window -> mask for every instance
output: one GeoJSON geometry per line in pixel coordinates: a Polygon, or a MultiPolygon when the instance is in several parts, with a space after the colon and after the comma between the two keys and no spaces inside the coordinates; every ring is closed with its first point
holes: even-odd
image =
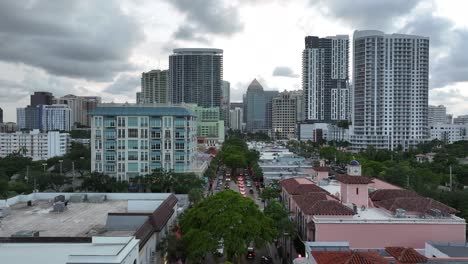
{"type": "Polygon", "coordinates": [[[102,117],[100,116],[96,116],[95,118],[94,116],[94,121],[95,127],[102,127],[102,117]]]}
{"type": "Polygon", "coordinates": [[[169,130],[165,130],[165,138],[170,138],[171,136],[171,131],[169,130]]]}
{"type": "Polygon", "coordinates": [[[138,163],[128,163],[128,172],[138,172],[138,163]]]}
{"type": "Polygon", "coordinates": [[[171,149],[172,147],[171,141],[164,141],[164,148],[167,150],[171,149]]]}
{"type": "Polygon", "coordinates": [[[148,159],[148,153],[146,152],[141,152],[140,155],[141,153],[140,158],[140,160],[143,161],[147,161],[148,159]]]}
{"type": "Polygon", "coordinates": [[[138,160],[138,152],[136,151],[129,151],[128,154],[128,160],[134,160],[132,161],[138,160]]]}
{"type": "Polygon", "coordinates": [[[356,195],[359,195],[359,188],[356,188],[356,195]]]}
{"type": "Polygon", "coordinates": [[[104,123],[105,127],[115,127],[115,120],[113,119],[107,119],[103,121],[105,122],[104,123]]]}
{"type": "Polygon", "coordinates": [[[185,120],[183,119],[179,119],[175,120],[175,126],[178,127],[184,127],[185,123],[185,120]]]}
{"type": "Polygon", "coordinates": [[[148,117],[141,117],[140,120],[140,126],[143,127],[148,127],[148,117]]]}
{"type": "Polygon", "coordinates": [[[118,145],[118,149],[123,150],[125,149],[125,140],[118,140],[117,145],[118,145]]]}
{"type": "Polygon", "coordinates": [[[148,149],[148,141],[146,140],[141,140],[140,143],[140,149],[148,149]]]}
{"type": "Polygon", "coordinates": [[[167,127],[171,127],[172,125],[172,119],[169,117],[165,117],[164,120],[164,126],[167,127]]]}
{"type": "Polygon", "coordinates": [[[141,129],[140,132],[140,137],[143,138],[148,138],[148,130],[146,129],[141,129]]]}
{"type": "Polygon", "coordinates": [[[106,165],[105,167],[105,171],[108,172],[114,172],[115,170],[115,165],[106,165]]]}
{"type": "Polygon", "coordinates": [[[184,161],[185,159],[185,155],[183,154],[176,154],[175,156],[175,160],[178,161],[184,161]]]}
{"type": "Polygon", "coordinates": [[[151,150],[160,150],[161,148],[161,143],[159,142],[152,142],[151,145],[151,150]]]}
{"type": "Polygon", "coordinates": [[[115,153],[106,153],[106,155],[105,160],[108,161],[115,161],[115,153]]]}
{"type": "Polygon", "coordinates": [[[101,153],[95,153],[95,160],[97,161],[101,161],[101,153]]]}
{"type": "Polygon", "coordinates": [[[183,143],[177,143],[176,141],[175,145],[175,149],[178,150],[183,150],[185,148],[185,144],[183,143]]]}
{"type": "Polygon", "coordinates": [[[117,126],[122,127],[124,127],[126,122],[125,121],[125,117],[117,117],[117,126]]]}
{"type": "Polygon", "coordinates": [[[184,132],[175,132],[175,138],[178,139],[184,139],[185,137],[184,132]]]}
{"type": "Polygon", "coordinates": [[[137,138],[138,136],[138,129],[128,129],[128,137],[131,138],[137,138]]]}
{"type": "Polygon", "coordinates": [[[161,127],[161,119],[157,118],[159,119],[151,119],[150,122],[150,126],[153,127],[161,127]]]}
{"type": "Polygon", "coordinates": [[[116,134],[115,130],[105,130],[105,138],[108,139],[115,139],[116,134]]]}
{"type": "Polygon", "coordinates": [[[121,161],[125,161],[125,152],[118,152],[118,160],[121,161]]]}
{"type": "Polygon", "coordinates": [[[169,154],[165,154],[165,161],[170,161],[171,159],[171,155],[169,154]]]}
{"type": "Polygon", "coordinates": [[[102,149],[102,141],[100,140],[95,140],[95,149],[102,149]]]}
{"type": "Polygon", "coordinates": [[[95,133],[95,137],[97,138],[101,138],[102,134],[102,132],[99,128],[99,130],[96,130],[95,133]]]}
{"type": "Polygon", "coordinates": [[[151,138],[156,139],[160,139],[161,137],[161,132],[159,131],[151,131],[151,138]]]}
{"type": "Polygon", "coordinates": [[[161,158],[160,154],[152,154],[151,156],[151,160],[154,161],[160,161],[161,159],[161,158]]]}
{"type": "Polygon", "coordinates": [[[127,141],[128,149],[131,150],[133,149],[134,150],[138,149],[138,140],[129,140],[127,141]]]}
{"type": "Polygon", "coordinates": [[[128,117],[128,126],[131,127],[137,127],[138,125],[138,117],[128,117]]]}
{"type": "Polygon", "coordinates": [[[118,129],[118,138],[125,138],[126,130],[124,129],[118,129]]]}
{"type": "Polygon", "coordinates": [[[109,141],[111,142],[105,142],[105,149],[108,150],[115,150],[115,142],[113,141],[109,141]]]}

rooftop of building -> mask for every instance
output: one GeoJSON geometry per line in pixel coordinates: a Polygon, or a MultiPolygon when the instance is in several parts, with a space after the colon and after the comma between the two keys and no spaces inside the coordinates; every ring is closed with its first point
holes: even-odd
{"type": "Polygon", "coordinates": [[[94,116],[99,115],[105,115],[114,116],[118,115],[141,116],[196,116],[196,114],[191,110],[189,108],[182,105],[171,105],[163,104],[165,105],[149,104],[119,104],[109,103],[107,104],[99,104],[95,109],[90,112],[90,115],[94,116]]]}
{"type": "MultiPolygon", "coordinates": [[[[303,204],[300,200],[298,204],[304,212],[314,215],[316,223],[378,223],[455,223],[464,224],[464,220],[454,215],[456,210],[430,198],[423,197],[411,191],[400,189],[382,189],[373,191],[369,187],[369,192],[370,206],[365,208],[356,208],[354,215],[347,213],[332,202],[320,202],[319,211],[310,206],[315,205],[311,200],[303,204]],[[397,215],[397,209],[404,209],[405,213],[401,215],[397,215]],[[330,213],[326,215],[327,209],[330,213]]],[[[293,198],[299,200],[296,195],[302,195],[306,196],[310,193],[324,192],[330,197],[337,198],[341,197],[341,183],[335,180],[321,181],[317,183],[305,178],[291,178],[281,181],[281,184],[289,194],[293,195],[293,198]]],[[[337,203],[347,208],[353,212],[354,209],[352,204],[342,204],[339,202],[337,203]]],[[[363,176],[348,176],[358,178],[363,176]]],[[[325,200],[323,199],[313,198],[317,200],[325,200]]]]}
{"type": "MultiPolygon", "coordinates": [[[[116,235],[130,235],[131,232],[113,232],[126,229],[116,228],[112,230],[107,230],[106,225],[109,215],[141,215],[146,216],[142,221],[147,220],[156,211],[164,218],[168,210],[171,210],[177,200],[173,195],[167,194],[110,193],[106,194],[94,193],[35,193],[28,195],[17,196],[11,199],[0,201],[0,212],[7,214],[1,219],[0,237],[21,236],[31,236],[34,232],[38,232],[39,237],[87,237],[95,235],[111,236],[116,235]],[[69,201],[62,212],[54,212],[54,202],[60,194],[64,200],[69,201]],[[169,209],[164,206],[168,201],[170,204],[169,209]],[[30,206],[27,201],[31,201],[30,206]]],[[[153,222],[161,221],[155,218],[153,222]]],[[[125,228],[131,231],[132,228],[125,228]]]]}
{"type": "Polygon", "coordinates": [[[376,252],[347,251],[313,251],[312,255],[316,262],[316,264],[377,264],[388,264],[391,263],[381,256],[376,252]]]}
{"type": "Polygon", "coordinates": [[[207,48],[179,48],[173,50],[173,53],[178,54],[217,54],[221,54],[223,53],[223,49],[207,48]]]}
{"type": "Polygon", "coordinates": [[[427,242],[426,247],[427,249],[427,245],[429,245],[435,248],[441,252],[442,253],[449,257],[460,258],[468,258],[468,243],[454,243],[434,242],[427,242]]]}

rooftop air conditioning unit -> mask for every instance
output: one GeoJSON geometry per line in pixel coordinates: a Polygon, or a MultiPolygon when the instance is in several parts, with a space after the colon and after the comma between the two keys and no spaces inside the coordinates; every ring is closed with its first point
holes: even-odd
{"type": "Polygon", "coordinates": [[[395,211],[395,217],[400,218],[405,218],[406,216],[406,210],[399,208],[398,207],[395,211]]]}

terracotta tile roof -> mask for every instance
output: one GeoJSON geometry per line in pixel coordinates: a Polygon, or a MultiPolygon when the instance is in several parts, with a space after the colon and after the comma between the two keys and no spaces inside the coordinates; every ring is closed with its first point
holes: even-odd
{"type": "Polygon", "coordinates": [[[139,244],[141,250],[146,243],[151,237],[154,232],[160,232],[164,227],[173,214],[175,210],[173,208],[176,204],[178,200],[174,194],[172,194],[167,198],[166,198],[152,214],[148,214],[148,219],[135,233],[135,237],[141,240],[139,244]]]}
{"type": "Polygon", "coordinates": [[[336,180],[342,183],[349,184],[367,184],[372,183],[372,179],[367,177],[361,176],[340,175],[339,175],[336,178],[336,180]]]}
{"type": "Polygon", "coordinates": [[[291,195],[305,194],[311,192],[323,192],[328,193],[328,192],[316,185],[311,181],[308,181],[311,183],[303,184],[305,183],[300,183],[294,178],[290,178],[284,180],[280,182],[281,186],[291,195]]]}
{"type": "Polygon", "coordinates": [[[403,189],[379,189],[369,194],[369,198],[370,197],[372,201],[379,201],[384,200],[401,197],[419,197],[419,195],[415,192],[409,190],[403,189]]]}
{"type": "Polygon", "coordinates": [[[422,255],[412,248],[398,247],[385,247],[385,250],[400,263],[426,263],[429,259],[422,255]]]}
{"type": "Polygon", "coordinates": [[[375,252],[369,252],[347,251],[315,251],[311,253],[317,264],[390,264],[387,260],[375,252]]]}
{"type": "Polygon", "coordinates": [[[321,166],[314,166],[313,169],[315,171],[330,171],[330,168],[329,167],[321,166]]]}
{"type": "Polygon", "coordinates": [[[342,204],[336,200],[329,200],[327,194],[322,192],[313,192],[302,195],[294,195],[293,198],[296,203],[303,213],[307,215],[354,215],[354,211],[342,204]]]}
{"type": "Polygon", "coordinates": [[[375,201],[374,204],[379,207],[382,207],[390,211],[395,212],[399,208],[403,209],[409,212],[415,212],[427,214],[431,214],[431,209],[439,210],[446,215],[450,214],[454,214],[458,212],[457,210],[444,204],[430,198],[418,196],[415,197],[401,197],[385,200],[379,201],[375,201]]]}

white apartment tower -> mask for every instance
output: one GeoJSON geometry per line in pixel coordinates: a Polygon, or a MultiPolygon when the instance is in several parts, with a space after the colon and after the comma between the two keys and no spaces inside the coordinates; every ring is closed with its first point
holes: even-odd
{"type": "Polygon", "coordinates": [[[234,130],[238,130],[242,131],[243,129],[243,108],[239,107],[235,107],[235,108],[230,110],[230,129],[234,130]]]}
{"type": "Polygon", "coordinates": [[[365,148],[370,145],[383,149],[395,149],[399,147],[405,149],[425,141],[429,138],[428,116],[428,82],[429,60],[429,38],[414,35],[392,34],[385,34],[379,31],[371,30],[355,31],[354,35],[353,78],[354,84],[353,88],[352,131],[350,138],[354,150],[365,148]]]}
{"type": "Polygon", "coordinates": [[[348,84],[349,76],[348,72],[349,64],[349,37],[346,35],[339,35],[324,38],[320,38],[315,36],[307,36],[305,39],[305,48],[302,55],[302,84],[305,100],[305,118],[307,121],[324,123],[335,123],[342,120],[349,120],[349,91],[348,84]]]}
{"type": "Polygon", "coordinates": [[[447,123],[447,119],[446,108],[444,105],[432,106],[434,105],[429,105],[428,110],[428,121],[429,125],[436,124],[445,124],[447,123]]]}

